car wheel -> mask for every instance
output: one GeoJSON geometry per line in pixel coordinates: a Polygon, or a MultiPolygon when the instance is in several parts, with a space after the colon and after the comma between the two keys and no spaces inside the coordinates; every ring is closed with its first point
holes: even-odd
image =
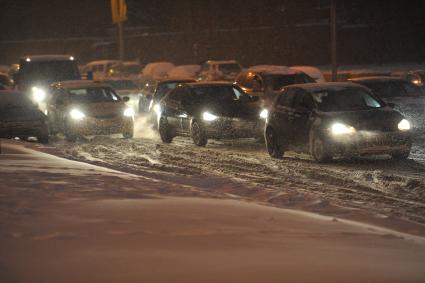
{"type": "Polygon", "coordinates": [[[281,159],[283,157],[284,153],[282,146],[280,146],[277,140],[277,137],[274,130],[270,127],[266,129],[265,136],[265,141],[267,150],[270,156],[273,158],[281,159]]]}
{"type": "Polygon", "coordinates": [[[312,141],[312,147],[311,145],[312,150],[311,154],[314,159],[318,162],[323,163],[328,162],[332,160],[332,156],[328,151],[326,147],[326,145],[322,138],[318,137],[314,137],[312,141]]]}
{"type": "Polygon", "coordinates": [[[393,154],[391,154],[392,159],[397,160],[404,160],[408,159],[409,155],[410,155],[410,151],[406,151],[406,152],[397,153],[393,154]]]}
{"type": "Polygon", "coordinates": [[[158,129],[161,139],[164,143],[171,143],[173,138],[171,134],[170,135],[170,130],[168,126],[168,122],[166,118],[162,117],[161,117],[159,121],[159,124],[158,129]]]}
{"type": "Polygon", "coordinates": [[[204,146],[206,145],[208,140],[205,132],[197,121],[193,121],[191,127],[191,136],[193,141],[195,145],[200,146],[204,146]]]}
{"type": "Polygon", "coordinates": [[[122,134],[125,139],[129,139],[133,138],[134,134],[134,131],[132,130],[124,132],[122,134]]]}
{"type": "Polygon", "coordinates": [[[49,136],[46,134],[44,134],[39,136],[38,135],[37,140],[38,142],[43,144],[47,144],[49,141],[49,136]]]}

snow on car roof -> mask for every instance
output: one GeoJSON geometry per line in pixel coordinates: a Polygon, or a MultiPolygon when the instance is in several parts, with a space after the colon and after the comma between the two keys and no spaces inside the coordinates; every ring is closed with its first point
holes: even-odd
{"type": "Polygon", "coordinates": [[[104,64],[108,64],[112,63],[112,64],[120,62],[119,60],[113,59],[110,59],[106,60],[98,60],[89,62],[85,65],[93,65],[104,64]]]}
{"type": "Polygon", "coordinates": [[[207,63],[210,64],[240,64],[235,60],[208,60],[207,63]]]}
{"type": "Polygon", "coordinates": [[[280,65],[257,65],[249,67],[247,71],[251,71],[255,72],[271,74],[278,74],[291,75],[296,74],[301,72],[294,70],[293,70],[286,66],[280,65]]]}
{"type": "Polygon", "coordinates": [[[348,80],[355,82],[358,81],[381,82],[390,81],[405,81],[407,80],[398,77],[390,76],[369,76],[367,77],[362,77],[352,78],[348,80]]]}
{"type": "Polygon", "coordinates": [[[74,58],[72,55],[64,54],[60,55],[54,54],[46,54],[44,55],[29,55],[21,57],[21,60],[26,61],[28,61],[29,58],[31,62],[49,61],[59,61],[70,60],[74,60],[74,58]]]}

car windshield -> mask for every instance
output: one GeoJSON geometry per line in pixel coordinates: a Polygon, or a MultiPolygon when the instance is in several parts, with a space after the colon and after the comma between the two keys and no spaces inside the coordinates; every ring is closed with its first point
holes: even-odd
{"type": "Polygon", "coordinates": [[[241,69],[240,65],[233,63],[229,63],[225,64],[220,64],[218,70],[224,73],[238,73],[242,70],[241,69]]]}
{"type": "Polygon", "coordinates": [[[13,93],[13,94],[0,95],[0,109],[3,111],[14,108],[28,108],[35,107],[35,106],[29,98],[22,94],[17,93],[13,93]]]}
{"type": "Polygon", "coordinates": [[[176,81],[159,83],[154,94],[155,100],[160,100],[170,91],[176,88],[179,84],[189,82],[193,82],[189,80],[187,81],[176,81]]]}
{"type": "Polygon", "coordinates": [[[80,76],[78,68],[74,61],[68,60],[64,61],[53,61],[33,62],[25,63],[21,68],[21,72],[24,76],[30,80],[45,80],[47,77],[49,81],[77,80],[80,79],[80,76]]]}
{"type": "Polygon", "coordinates": [[[111,80],[109,81],[104,81],[108,84],[114,88],[114,89],[119,90],[136,89],[138,88],[136,84],[133,81],[129,80],[111,80]]]}
{"type": "Polygon", "coordinates": [[[236,88],[232,86],[207,86],[203,87],[194,87],[193,90],[195,94],[195,99],[199,101],[207,103],[212,102],[220,103],[225,102],[229,102],[233,101],[238,100],[242,93],[236,88]]]}
{"type": "Polygon", "coordinates": [[[318,107],[319,111],[329,112],[348,111],[361,110],[374,109],[383,107],[383,105],[366,91],[360,88],[347,88],[343,89],[332,89],[322,90],[316,91],[312,93],[313,98],[318,107]]]}
{"type": "Polygon", "coordinates": [[[294,84],[310,83],[315,82],[312,78],[304,74],[300,73],[301,74],[296,74],[284,75],[280,74],[272,75],[265,75],[264,77],[265,85],[273,90],[277,91],[286,86],[294,84]]]}
{"type": "Polygon", "coordinates": [[[381,81],[377,82],[357,82],[366,86],[372,90],[377,96],[384,98],[391,98],[396,97],[411,96],[415,97],[420,96],[425,96],[425,93],[423,89],[408,82],[400,81],[381,81]]]}
{"type": "Polygon", "coordinates": [[[94,103],[97,102],[111,102],[118,101],[122,100],[109,88],[95,87],[91,88],[83,88],[73,89],[69,90],[70,97],[73,102],[79,102],[77,103],[84,102],[94,103]]]}

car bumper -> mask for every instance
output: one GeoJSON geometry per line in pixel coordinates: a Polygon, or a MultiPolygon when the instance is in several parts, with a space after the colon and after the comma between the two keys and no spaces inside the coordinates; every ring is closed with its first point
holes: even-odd
{"type": "Polygon", "coordinates": [[[352,136],[330,137],[329,147],[328,150],[334,155],[357,155],[380,154],[395,154],[410,151],[412,142],[410,133],[396,132],[390,132],[386,133],[378,132],[359,132],[352,136]]]}
{"type": "Polygon", "coordinates": [[[225,138],[257,138],[263,136],[265,121],[261,120],[255,121],[250,121],[242,119],[234,118],[221,118],[217,120],[210,122],[204,122],[204,128],[206,133],[209,138],[218,138],[216,139],[225,138]]]}
{"type": "Polygon", "coordinates": [[[83,136],[88,135],[96,135],[124,133],[128,132],[133,131],[133,119],[125,117],[113,118],[102,119],[98,118],[86,117],[85,119],[77,121],[72,121],[69,125],[70,129],[74,134],[83,136]]]}
{"type": "Polygon", "coordinates": [[[0,122],[0,137],[8,138],[21,137],[32,136],[36,137],[48,135],[48,128],[44,120],[38,120],[34,121],[22,121],[4,122],[0,122]]]}

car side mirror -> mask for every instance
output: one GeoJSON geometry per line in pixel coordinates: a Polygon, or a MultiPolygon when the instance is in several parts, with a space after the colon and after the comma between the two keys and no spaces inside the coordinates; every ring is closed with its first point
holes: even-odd
{"type": "Polygon", "coordinates": [[[129,97],[126,96],[122,98],[124,102],[128,102],[130,100],[129,97]]]}

